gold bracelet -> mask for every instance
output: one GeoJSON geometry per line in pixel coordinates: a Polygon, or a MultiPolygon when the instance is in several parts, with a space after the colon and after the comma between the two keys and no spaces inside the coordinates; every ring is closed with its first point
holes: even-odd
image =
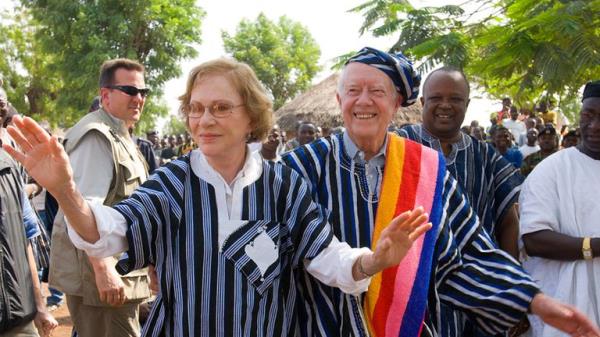
{"type": "Polygon", "coordinates": [[[593,259],[593,252],[591,248],[591,239],[590,237],[586,237],[583,239],[582,248],[582,253],[583,257],[585,260],[589,260],[593,259]]]}
{"type": "Polygon", "coordinates": [[[366,272],[365,271],[362,264],[362,258],[363,258],[365,254],[363,254],[359,256],[358,261],[358,269],[360,273],[364,276],[368,278],[373,276],[375,274],[369,274],[366,272]]]}

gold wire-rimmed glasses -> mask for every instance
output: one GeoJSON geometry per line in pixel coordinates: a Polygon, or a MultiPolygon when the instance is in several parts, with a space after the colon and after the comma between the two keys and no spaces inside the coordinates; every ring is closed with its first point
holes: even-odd
{"type": "Polygon", "coordinates": [[[194,119],[201,118],[207,110],[211,116],[218,118],[225,118],[231,115],[234,109],[240,107],[244,106],[246,104],[241,104],[235,105],[231,103],[225,102],[216,102],[209,106],[205,106],[200,103],[195,102],[184,106],[184,113],[190,118],[194,119]]]}

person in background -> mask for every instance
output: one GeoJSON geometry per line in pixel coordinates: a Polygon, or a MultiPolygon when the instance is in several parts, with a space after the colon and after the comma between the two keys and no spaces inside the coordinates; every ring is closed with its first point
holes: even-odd
{"type": "Polygon", "coordinates": [[[263,159],[277,162],[281,160],[281,155],[284,151],[285,143],[285,132],[280,129],[279,125],[274,124],[267,136],[267,139],[260,144],[262,144],[259,150],[258,150],[263,159]]]}
{"type": "Polygon", "coordinates": [[[345,132],[345,128],[343,126],[340,126],[332,128],[331,135],[343,134],[345,132]]]}
{"type": "MultiPolygon", "coordinates": [[[[470,86],[464,74],[459,70],[448,67],[443,67],[430,73],[423,87],[423,95],[421,99],[423,106],[423,124],[402,128],[399,134],[436,150],[444,155],[447,168],[466,195],[473,210],[479,219],[479,223],[492,242],[516,259],[518,255],[518,219],[514,204],[516,203],[522,178],[515,167],[499,154],[490,143],[478,141],[465,135],[459,131],[464,119],[469,102],[470,86]]],[[[485,336],[491,333],[477,320],[446,303],[441,303],[441,314],[444,320],[451,322],[448,333],[463,336],[485,336]],[[465,321],[465,324],[455,323],[465,321]]],[[[494,136],[503,130],[510,135],[502,125],[495,125],[494,136]]],[[[468,242],[467,238],[458,236],[459,246],[465,246],[468,242]]],[[[521,278],[528,278],[524,273],[515,276],[514,282],[521,278]]],[[[483,257],[482,265],[487,264],[490,257],[483,257]]]]}
{"type": "Polygon", "coordinates": [[[318,129],[312,122],[306,121],[298,127],[298,131],[296,137],[299,146],[310,143],[311,142],[318,138],[318,129]]]}
{"type": "Polygon", "coordinates": [[[562,150],[570,147],[576,146],[579,144],[579,140],[580,138],[578,133],[577,130],[570,130],[569,132],[564,135],[562,141],[561,146],[562,150]]]}
{"type": "Polygon", "coordinates": [[[146,138],[152,145],[152,150],[154,155],[155,161],[158,165],[160,162],[160,156],[162,149],[160,142],[160,139],[159,134],[157,130],[148,130],[146,133],[146,138]]]}
{"type": "Polygon", "coordinates": [[[497,112],[495,112],[490,115],[490,125],[486,133],[487,135],[486,142],[491,143],[493,142],[493,138],[497,128],[501,125],[499,124],[497,116],[497,112]]]}
{"type": "Polygon", "coordinates": [[[552,124],[555,128],[557,124],[557,116],[556,112],[548,110],[548,102],[545,100],[541,100],[538,104],[537,108],[538,114],[536,115],[542,118],[543,124],[552,124]]]}
{"type": "MultiPolygon", "coordinates": [[[[460,126],[463,122],[469,102],[470,87],[466,78],[462,72],[453,68],[441,68],[431,73],[423,90],[423,124],[401,129],[400,135],[432,148],[444,154],[447,168],[468,196],[472,207],[476,212],[483,227],[499,246],[514,257],[518,256],[517,238],[518,226],[518,218],[513,206],[517,199],[522,178],[517,169],[493,148],[492,144],[480,142],[459,132],[460,126]]],[[[494,136],[502,130],[507,131],[503,126],[498,125],[494,136]]],[[[510,132],[503,135],[510,137],[510,132]]]]}
{"type": "Polygon", "coordinates": [[[555,128],[551,126],[547,126],[539,132],[538,137],[538,143],[540,150],[528,156],[524,159],[523,164],[521,168],[521,174],[526,177],[532,172],[536,165],[546,158],[551,155],[558,150],[558,137],[555,128]]]}
{"type": "Polygon", "coordinates": [[[176,158],[177,158],[177,154],[175,144],[175,138],[172,134],[167,137],[167,144],[163,148],[162,147],[160,164],[161,166],[167,163],[176,158]]]}
{"type": "Polygon", "coordinates": [[[137,147],[144,159],[146,164],[148,174],[152,174],[158,166],[158,164],[155,158],[153,147],[153,144],[149,140],[139,137],[135,136],[133,133],[134,127],[130,127],[129,132],[132,140],[137,146],[137,147]]]}
{"type": "Polygon", "coordinates": [[[479,141],[485,142],[486,136],[483,127],[477,126],[478,127],[473,127],[472,126],[470,135],[479,141]]]}
{"type": "Polygon", "coordinates": [[[523,160],[523,156],[519,149],[513,146],[512,137],[510,130],[504,126],[500,126],[496,131],[494,139],[494,146],[497,151],[509,162],[517,169],[521,167],[523,160]]]}
{"type": "MultiPolygon", "coordinates": [[[[0,336],[37,336],[48,337],[59,324],[48,312],[41,291],[40,283],[37,274],[37,268],[30,241],[40,234],[35,215],[25,194],[22,177],[18,165],[4,150],[0,148],[0,205],[1,216],[0,223],[0,290],[2,297],[0,304],[0,336]]],[[[9,112],[9,101],[0,79],[0,125],[4,125],[5,119],[9,112]]],[[[6,141],[10,138],[9,134],[4,134],[0,143],[7,145],[11,143],[6,141]]]]}
{"type": "Polygon", "coordinates": [[[527,144],[527,134],[529,130],[536,127],[536,120],[533,116],[528,118],[524,120],[525,129],[526,129],[525,133],[521,134],[517,142],[520,146],[527,144]]]}
{"type": "Polygon", "coordinates": [[[184,141],[178,149],[178,153],[177,155],[178,157],[186,154],[193,150],[195,147],[195,145],[190,134],[186,132],[184,137],[184,141]]]}
{"type": "MultiPolygon", "coordinates": [[[[586,314],[596,324],[600,324],[600,227],[597,222],[600,217],[600,199],[597,194],[600,189],[600,80],[586,84],[583,94],[582,105],[579,121],[581,136],[581,143],[550,155],[531,172],[524,183],[519,202],[520,206],[521,235],[528,258],[524,263],[525,267],[539,283],[542,291],[571,305],[586,314]]],[[[564,334],[532,316],[532,337],[558,337],[564,334]]]]}
{"type": "Polygon", "coordinates": [[[88,110],[88,113],[90,113],[100,109],[101,105],[101,99],[99,96],[95,96],[92,101],[88,110]]]}
{"type": "MultiPolygon", "coordinates": [[[[68,155],[76,186],[86,198],[110,205],[114,204],[131,194],[147,177],[146,162],[129,135],[129,129],[139,121],[149,89],[145,88],[144,67],[136,61],[125,59],[114,59],[104,62],[100,68],[99,85],[101,104],[99,109],[87,114],[66,133],[64,143],[65,161],[68,155]]],[[[66,293],[70,316],[79,337],[137,337],[141,331],[138,320],[139,304],[150,295],[146,271],[140,270],[120,277],[115,268],[119,256],[98,258],[90,257],[82,250],[74,246],[69,239],[66,220],[63,214],[65,209],[74,205],[60,202],[60,210],[54,221],[51,252],[50,285],[66,293]]],[[[47,190],[57,201],[59,195],[67,191],[47,190]]],[[[31,176],[41,185],[40,177],[31,176]]]]}
{"type": "Polygon", "coordinates": [[[179,152],[179,148],[184,144],[184,140],[185,138],[184,134],[178,134],[175,138],[175,148],[177,148],[177,152],[179,152]]]}
{"type": "Polygon", "coordinates": [[[153,148],[157,148],[160,144],[159,143],[159,134],[157,130],[150,130],[146,131],[146,139],[152,143],[153,148]]]}
{"type": "Polygon", "coordinates": [[[540,132],[546,127],[543,120],[540,116],[535,116],[535,128],[540,132]]]}
{"type": "Polygon", "coordinates": [[[518,120],[525,122],[527,119],[532,117],[532,113],[530,108],[528,106],[524,105],[525,106],[521,106],[519,110],[519,115],[518,120]]]}
{"type": "Polygon", "coordinates": [[[495,117],[497,122],[496,124],[501,125],[505,119],[510,118],[512,103],[511,99],[508,97],[504,97],[501,102],[502,106],[501,110],[496,113],[495,117]]]}
{"type": "Polygon", "coordinates": [[[530,155],[539,151],[540,149],[539,145],[537,143],[538,135],[539,131],[535,128],[530,128],[527,132],[527,140],[526,144],[520,147],[519,150],[523,156],[523,160],[529,156],[530,155]]]}
{"type": "Polygon", "coordinates": [[[300,120],[296,122],[294,130],[295,130],[294,138],[290,139],[286,142],[285,149],[287,151],[289,151],[299,146],[299,143],[297,139],[299,133],[299,129],[303,124],[305,122],[300,120]]]}
{"type": "Polygon", "coordinates": [[[519,142],[523,134],[525,134],[527,129],[525,125],[526,124],[519,120],[518,121],[519,113],[516,106],[511,106],[510,110],[510,114],[509,118],[503,119],[502,126],[509,130],[512,135],[512,138],[519,146],[524,144],[519,142]]]}

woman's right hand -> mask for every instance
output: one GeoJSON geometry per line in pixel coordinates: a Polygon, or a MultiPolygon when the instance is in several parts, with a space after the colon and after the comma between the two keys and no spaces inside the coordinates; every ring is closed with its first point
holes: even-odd
{"type": "Polygon", "coordinates": [[[67,153],[56,137],[52,137],[38,124],[32,118],[16,116],[12,119],[13,125],[8,127],[8,132],[18,145],[19,149],[15,149],[9,144],[3,144],[3,148],[16,160],[24,166],[30,176],[39,184],[44,187],[52,194],[57,197],[61,194],[75,189],[72,170],[67,153]]]}

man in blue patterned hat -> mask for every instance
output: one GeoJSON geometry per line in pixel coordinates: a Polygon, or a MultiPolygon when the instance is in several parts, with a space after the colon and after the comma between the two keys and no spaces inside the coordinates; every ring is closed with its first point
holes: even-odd
{"type": "MultiPolygon", "coordinates": [[[[429,262],[419,266],[415,279],[420,280],[403,301],[387,303],[385,310],[369,307],[370,292],[398,285],[384,282],[387,270],[380,274],[372,275],[369,270],[360,270],[367,276],[374,276],[366,296],[346,295],[313,279],[302,269],[298,270],[299,292],[304,302],[299,304],[298,327],[302,336],[387,336],[390,330],[396,336],[462,336],[461,323],[439,311],[442,303],[453,310],[464,311],[490,334],[506,331],[518,322],[528,310],[561,329],[573,334],[581,332],[596,336],[600,332],[580,313],[540,293],[537,286],[514,260],[497,248],[482,226],[454,178],[444,168],[443,156],[430,149],[387,132],[388,126],[399,107],[411,105],[417,98],[420,79],[407,59],[401,54],[396,55],[366,47],[347,62],[341,75],[336,96],[342,111],[345,130],[342,134],[322,138],[284,154],[281,160],[309,180],[314,199],[331,211],[329,219],[336,236],[353,247],[370,247],[377,236],[378,206],[384,204],[390,195],[384,192],[389,191],[388,175],[394,175],[393,158],[398,158],[397,153],[389,153],[391,145],[400,143],[439,159],[441,166],[434,191],[425,181],[416,187],[434,196],[432,204],[440,205],[440,213],[431,212],[430,220],[435,223],[424,240],[424,248],[429,235],[434,235],[429,262]],[[381,312],[385,312],[385,326],[381,326],[381,312]],[[426,305],[419,311],[412,310],[422,303],[426,305]],[[405,327],[417,327],[408,332],[405,327]]],[[[402,186],[419,181],[419,172],[431,171],[427,161],[405,163],[422,170],[403,171],[402,186]]],[[[415,198],[409,207],[420,206],[415,198]]],[[[416,256],[417,261],[427,261],[420,256],[416,256]]],[[[400,206],[403,196],[398,195],[400,206]]],[[[413,155],[405,150],[405,156],[413,155]]]]}

